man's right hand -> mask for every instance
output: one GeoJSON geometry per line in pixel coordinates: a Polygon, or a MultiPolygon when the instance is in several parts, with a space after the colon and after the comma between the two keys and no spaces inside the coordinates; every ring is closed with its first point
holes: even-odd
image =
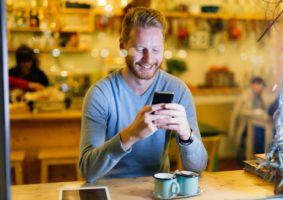
{"type": "Polygon", "coordinates": [[[135,119],[132,124],[121,131],[120,134],[122,144],[125,150],[127,150],[134,144],[138,141],[146,138],[153,134],[153,133],[157,131],[158,127],[154,124],[154,120],[164,118],[168,118],[168,116],[154,114],[155,111],[161,110],[164,108],[164,104],[155,104],[157,105],[147,106],[143,107],[138,113],[135,119]]]}

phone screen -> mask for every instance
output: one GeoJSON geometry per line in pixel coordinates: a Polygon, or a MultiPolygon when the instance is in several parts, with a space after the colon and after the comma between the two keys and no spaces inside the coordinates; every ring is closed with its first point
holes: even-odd
{"type": "Polygon", "coordinates": [[[153,99],[152,104],[167,103],[171,103],[173,99],[174,93],[172,92],[155,92],[154,95],[153,99]]]}

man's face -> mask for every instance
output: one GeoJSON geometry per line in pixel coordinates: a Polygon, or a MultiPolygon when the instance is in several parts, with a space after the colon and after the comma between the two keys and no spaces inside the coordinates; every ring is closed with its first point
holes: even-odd
{"type": "Polygon", "coordinates": [[[123,44],[125,49],[128,51],[128,55],[126,58],[126,62],[127,66],[133,75],[137,78],[145,80],[149,80],[152,79],[160,66],[162,62],[163,58],[164,43],[164,39],[161,29],[152,27],[150,28],[145,28],[137,27],[132,29],[130,33],[130,38],[128,42],[123,44]]]}

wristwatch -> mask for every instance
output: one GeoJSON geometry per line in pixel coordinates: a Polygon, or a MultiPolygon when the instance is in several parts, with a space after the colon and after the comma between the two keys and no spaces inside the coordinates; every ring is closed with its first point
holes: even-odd
{"type": "Polygon", "coordinates": [[[189,136],[188,140],[182,140],[179,136],[179,140],[181,144],[189,145],[194,141],[193,136],[194,132],[191,128],[190,131],[191,131],[190,134],[190,138],[189,136]]]}

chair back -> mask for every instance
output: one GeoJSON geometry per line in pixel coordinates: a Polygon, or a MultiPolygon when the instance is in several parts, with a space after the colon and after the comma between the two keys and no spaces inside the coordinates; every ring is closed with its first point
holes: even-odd
{"type": "Polygon", "coordinates": [[[207,152],[208,156],[208,164],[206,170],[209,171],[213,171],[213,168],[215,164],[215,157],[217,154],[219,149],[220,141],[220,136],[210,136],[206,137],[202,137],[202,140],[207,152]]]}

